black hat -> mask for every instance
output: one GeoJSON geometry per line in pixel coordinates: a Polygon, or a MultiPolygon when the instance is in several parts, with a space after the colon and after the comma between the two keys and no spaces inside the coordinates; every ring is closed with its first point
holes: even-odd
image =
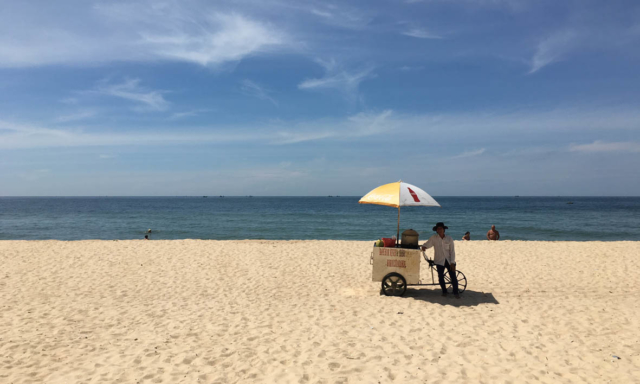
{"type": "Polygon", "coordinates": [[[436,231],[438,227],[441,227],[445,229],[448,229],[448,227],[443,224],[445,223],[441,222],[439,222],[431,229],[434,231],[436,231]]]}

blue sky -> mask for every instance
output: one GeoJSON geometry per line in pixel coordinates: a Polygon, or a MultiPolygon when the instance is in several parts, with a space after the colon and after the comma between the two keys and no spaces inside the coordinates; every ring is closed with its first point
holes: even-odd
{"type": "Polygon", "coordinates": [[[437,195],[640,195],[640,2],[628,1],[431,0],[338,2],[316,1],[0,1],[0,195],[362,195],[378,185],[403,179],[437,195]]]}

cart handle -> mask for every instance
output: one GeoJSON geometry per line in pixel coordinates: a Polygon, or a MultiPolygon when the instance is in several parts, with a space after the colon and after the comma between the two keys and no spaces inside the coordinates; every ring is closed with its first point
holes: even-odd
{"type": "Polygon", "coordinates": [[[429,258],[428,257],[425,252],[426,251],[421,251],[425,260],[426,261],[428,262],[430,266],[434,265],[434,260],[433,260],[429,258]]]}

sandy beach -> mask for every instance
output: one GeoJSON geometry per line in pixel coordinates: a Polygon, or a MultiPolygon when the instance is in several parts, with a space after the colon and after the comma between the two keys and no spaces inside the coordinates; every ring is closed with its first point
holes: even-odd
{"type": "Polygon", "coordinates": [[[409,290],[404,298],[381,297],[379,283],[372,282],[369,258],[373,242],[333,241],[222,241],[178,240],[172,241],[0,241],[0,383],[351,383],[430,382],[508,383],[541,382],[631,383],[640,381],[640,242],[456,242],[458,268],[466,274],[469,283],[462,299],[443,298],[435,287],[409,290]]]}

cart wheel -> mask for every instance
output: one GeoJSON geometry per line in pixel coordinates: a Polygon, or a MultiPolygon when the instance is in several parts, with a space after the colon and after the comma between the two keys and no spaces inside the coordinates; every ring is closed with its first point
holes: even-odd
{"type": "MultiPolygon", "coordinates": [[[[457,273],[458,287],[459,293],[463,293],[466,289],[467,284],[467,280],[464,274],[458,270],[458,271],[455,272],[457,273]]],[[[451,290],[452,292],[452,284],[448,273],[445,272],[444,276],[445,280],[445,282],[448,291],[451,290]]]]}
{"type": "Polygon", "coordinates": [[[406,291],[407,286],[405,278],[401,274],[394,272],[388,274],[383,278],[382,283],[382,291],[385,296],[403,296],[406,291]]]}

